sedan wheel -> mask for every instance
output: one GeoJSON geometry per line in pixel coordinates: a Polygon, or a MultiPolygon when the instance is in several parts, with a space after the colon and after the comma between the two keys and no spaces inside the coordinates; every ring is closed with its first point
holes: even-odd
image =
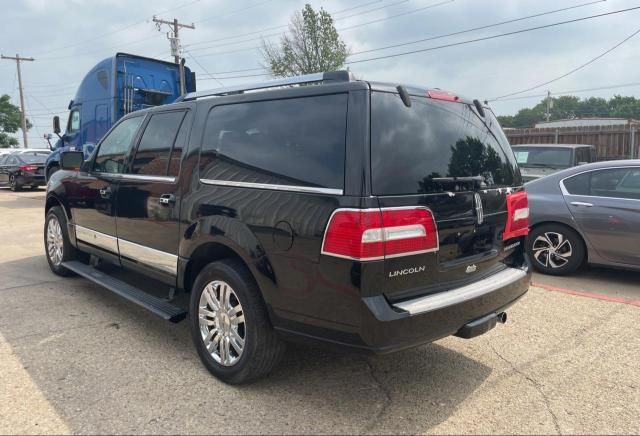
{"type": "Polygon", "coordinates": [[[17,179],[15,175],[11,175],[9,179],[9,184],[11,191],[15,191],[19,190],[19,187],[17,183],[17,179]]]}
{"type": "Polygon", "coordinates": [[[585,260],[586,256],[586,249],[583,241],[579,234],[570,228],[559,224],[545,224],[536,227],[532,230],[527,239],[527,251],[532,261],[533,267],[538,271],[546,274],[555,275],[564,275],[572,273],[581,267],[585,260]]]}
{"type": "Polygon", "coordinates": [[[560,268],[566,265],[569,261],[573,253],[571,242],[561,233],[551,232],[546,232],[535,239],[533,243],[533,256],[535,260],[545,267],[560,268]]]}

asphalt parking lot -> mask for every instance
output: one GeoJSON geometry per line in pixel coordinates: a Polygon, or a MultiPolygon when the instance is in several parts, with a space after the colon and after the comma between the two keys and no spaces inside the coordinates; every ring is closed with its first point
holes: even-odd
{"type": "Polygon", "coordinates": [[[220,383],[205,370],[191,344],[186,323],[171,325],[81,278],[63,279],[51,274],[43,254],[42,236],[44,191],[13,193],[0,187],[0,433],[436,433],[640,434],[640,274],[594,269],[572,278],[535,277],[536,286],[509,313],[509,323],[471,341],[449,338],[399,354],[376,357],[342,354],[291,345],[282,365],[267,379],[250,386],[232,387],[220,383]]]}

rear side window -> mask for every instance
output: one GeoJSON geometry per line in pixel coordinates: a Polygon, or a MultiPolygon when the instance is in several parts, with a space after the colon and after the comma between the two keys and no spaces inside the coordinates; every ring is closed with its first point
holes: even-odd
{"type": "Polygon", "coordinates": [[[412,107],[406,107],[395,93],[372,92],[371,159],[373,192],[377,195],[391,195],[425,193],[473,189],[476,182],[452,182],[452,177],[474,177],[481,180],[479,187],[484,188],[511,186],[519,182],[519,175],[513,154],[504,135],[491,113],[487,109],[487,125],[481,120],[472,108],[465,104],[438,101],[425,97],[411,97],[412,107]]]}
{"type": "Polygon", "coordinates": [[[178,134],[185,112],[179,111],[154,114],[151,118],[145,129],[138,146],[135,157],[132,164],[131,171],[133,174],[166,176],[169,165],[171,151],[178,134]]]}
{"type": "Polygon", "coordinates": [[[577,175],[567,179],[563,183],[568,193],[572,195],[603,197],[640,200],[640,168],[617,168],[609,169],[597,170],[577,175]]]}
{"type": "Polygon", "coordinates": [[[319,96],[235,104],[215,107],[209,114],[201,149],[200,164],[200,177],[206,179],[287,185],[344,188],[344,172],[347,100],[346,94],[319,96]]]}

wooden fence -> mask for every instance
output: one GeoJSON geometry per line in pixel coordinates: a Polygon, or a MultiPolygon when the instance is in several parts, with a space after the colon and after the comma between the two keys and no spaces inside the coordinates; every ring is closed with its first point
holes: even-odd
{"type": "Polygon", "coordinates": [[[590,126],[555,128],[542,128],[508,129],[505,132],[511,144],[581,144],[596,145],[598,160],[607,160],[638,158],[640,154],[640,125],[636,124],[621,126],[590,126]]]}

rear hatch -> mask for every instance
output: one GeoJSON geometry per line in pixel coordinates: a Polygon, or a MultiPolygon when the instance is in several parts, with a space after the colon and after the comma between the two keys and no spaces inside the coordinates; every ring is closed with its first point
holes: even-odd
{"type": "Polygon", "coordinates": [[[491,275],[503,269],[517,257],[522,262],[521,240],[503,242],[502,238],[507,220],[507,195],[521,187],[522,183],[517,164],[507,141],[492,112],[485,108],[483,118],[472,103],[438,92],[445,100],[429,97],[426,91],[419,96],[414,89],[411,96],[411,106],[407,107],[396,92],[371,91],[371,158],[372,192],[378,199],[381,208],[426,207],[432,212],[437,228],[439,246],[430,252],[407,256],[387,257],[385,261],[384,293],[389,300],[394,301],[451,289],[491,275]]]}

